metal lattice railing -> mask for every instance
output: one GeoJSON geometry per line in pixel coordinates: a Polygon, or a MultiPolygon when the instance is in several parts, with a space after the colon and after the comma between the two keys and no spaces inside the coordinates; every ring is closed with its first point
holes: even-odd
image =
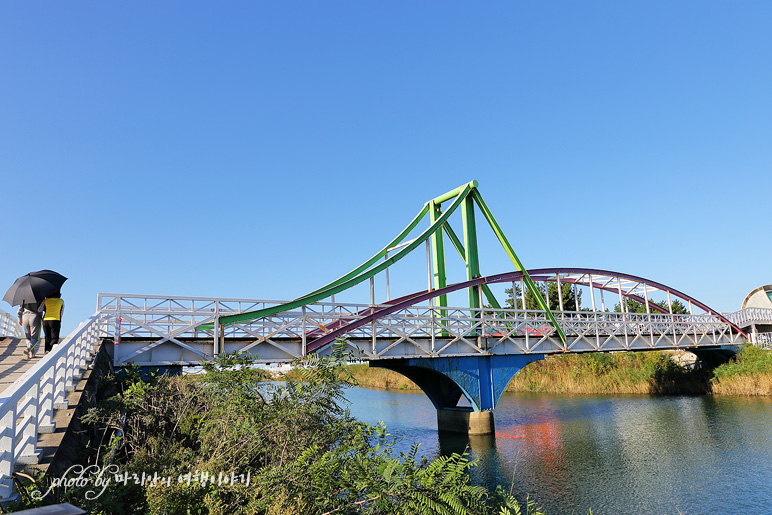
{"type": "Polygon", "coordinates": [[[12,475],[17,465],[38,463],[40,452],[37,447],[38,433],[52,433],[55,429],[53,410],[67,408],[66,392],[73,390],[82,373],[90,364],[100,338],[105,336],[105,317],[97,313],[82,324],[4,391],[0,395],[0,490],[0,500],[11,497],[13,490],[12,475]]]}
{"type": "Polygon", "coordinates": [[[6,337],[23,338],[23,332],[15,317],[1,310],[0,311],[0,338],[6,337]]]}
{"type": "Polygon", "coordinates": [[[745,308],[735,312],[725,314],[727,319],[740,326],[747,326],[753,324],[772,324],[772,309],[766,308],[751,307],[749,308],[745,308]]]}
{"type": "Polygon", "coordinates": [[[753,333],[749,335],[750,343],[762,348],[767,349],[772,349],[772,333],[753,333]]]}
{"type": "Polygon", "coordinates": [[[217,321],[220,316],[277,305],[279,301],[265,300],[99,294],[99,311],[108,318],[108,330],[118,344],[115,348],[115,364],[135,363],[141,365],[197,364],[225,351],[251,352],[261,362],[290,361],[316,349],[314,341],[343,329],[350,346],[364,357],[371,359],[485,354],[515,354],[686,348],[702,346],[743,344],[744,336],[714,314],[625,313],[597,311],[559,312],[558,321],[566,339],[564,344],[544,311],[414,305],[396,310],[385,316],[376,315],[387,305],[318,302],[261,318],[219,327],[217,321]]]}

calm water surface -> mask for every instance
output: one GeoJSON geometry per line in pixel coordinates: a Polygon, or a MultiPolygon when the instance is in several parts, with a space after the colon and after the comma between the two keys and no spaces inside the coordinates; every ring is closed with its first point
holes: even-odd
{"type": "Polygon", "coordinates": [[[772,400],[747,398],[615,396],[588,396],[505,394],[495,411],[496,435],[483,437],[449,437],[437,435],[436,412],[424,394],[353,388],[348,393],[352,415],[371,424],[383,421],[392,435],[403,438],[399,448],[406,451],[412,442],[421,442],[421,452],[430,457],[462,451],[468,444],[479,465],[472,470],[473,482],[491,487],[501,483],[522,499],[527,494],[547,510],[548,515],[586,514],[590,508],[594,514],[772,514],[772,400]]]}

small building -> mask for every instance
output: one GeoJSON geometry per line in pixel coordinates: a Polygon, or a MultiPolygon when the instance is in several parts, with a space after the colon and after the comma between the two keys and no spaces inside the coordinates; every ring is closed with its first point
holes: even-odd
{"type": "Polygon", "coordinates": [[[745,298],[741,307],[742,309],[749,308],[765,308],[772,309],[772,285],[765,285],[757,288],[751,291],[745,298]]]}
{"type": "Polygon", "coordinates": [[[738,313],[742,315],[739,326],[744,329],[750,329],[749,334],[753,343],[761,344],[766,346],[772,344],[772,310],[772,284],[755,288],[746,296],[738,313]]]}

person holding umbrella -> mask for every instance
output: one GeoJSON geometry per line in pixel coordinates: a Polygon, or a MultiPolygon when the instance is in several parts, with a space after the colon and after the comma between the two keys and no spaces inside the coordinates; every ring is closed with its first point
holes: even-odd
{"type": "MultiPolygon", "coordinates": [[[[59,294],[62,284],[68,279],[53,270],[40,270],[18,278],[5,294],[3,300],[13,306],[19,305],[18,315],[19,323],[23,326],[28,341],[27,344],[28,348],[25,352],[28,358],[35,358],[34,351],[39,339],[41,320],[41,314],[45,307],[42,299],[59,294]]],[[[55,305],[50,308],[55,312],[55,305]]],[[[61,319],[61,308],[58,315],[61,319]]]]}
{"type": "Polygon", "coordinates": [[[40,333],[42,313],[43,311],[43,303],[25,303],[20,306],[17,313],[19,324],[23,327],[27,340],[27,348],[24,352],[29,360],[35,357],[34,352],[38,342],[40,333]]]}

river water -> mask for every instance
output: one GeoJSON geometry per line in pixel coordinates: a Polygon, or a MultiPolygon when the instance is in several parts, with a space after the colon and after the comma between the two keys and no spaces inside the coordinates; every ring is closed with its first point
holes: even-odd
{"type": "Polygon", "coordinates": [[[360,420],[374,424],[383,421],[391,434],[402,439],[398,449],[407,450],[414,441],[420,443],[421,453],[430,457],[462,451],[467,445],[478,464],[472,471],[472,482],[495,488],[499,483],[523,500],[527,494],[546,510],[548,515],[587,514],[591,508],[594,515],[613,514],[772,514],[772,400],[766,398],[611,396],[504,394],[495,411],[496,436],[475,437],[438,435],[435,409],[422,393],[354,388],[348,392],[351,413],[360,420]]]}

